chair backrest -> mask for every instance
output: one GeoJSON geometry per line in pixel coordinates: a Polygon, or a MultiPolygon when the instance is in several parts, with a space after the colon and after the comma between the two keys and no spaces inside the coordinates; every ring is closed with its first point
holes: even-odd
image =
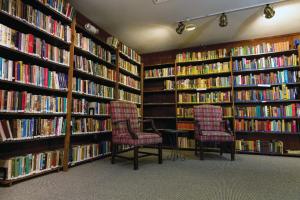
{"type": "MultiPolygon", "coordinates": [[[[199,121],[201,130],[208,131],[224,131],[225,129],[224,124],[221,123],[222,119],[222,107],[218,106],[208,105],[201,105],[199,106],[194,106],[194,117],[196,121],[199,121]]],[[[198,127],[196,125],[196,132],[198,127]]]]}
{"type": "Polygon", "coordinates": [[[111,101],[111,110],[112,130],[112,137],[116,136],[117,135],[130,135],[128,131],[127,127],[125,123],[114,124],[114,122],[121,120],[125,120],[130,119],[130,121],[131,127],[134,132],[139,133],[139,128],[138,117],[137,108],[135,104],[129,102],[117,101],[111,101]]]}

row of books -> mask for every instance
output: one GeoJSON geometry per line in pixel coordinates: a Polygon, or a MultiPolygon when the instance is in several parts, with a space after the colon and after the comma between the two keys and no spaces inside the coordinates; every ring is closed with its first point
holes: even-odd
{"type": "Polygon", "coordinates": [[[200,52],[186,52],[180,53],[176,55],[176,62],[181,62],[198,61],[202,61],[216,59],[223,58],[227,56],[227,50],[225,49],[219,49],[217,50],[206,51],[200,52]]]}
{"type": "Polygon", "coordinates": [[[136,80],[133,78],[129,76],[125,75],[121,73],[119,75],[119,82],[127,86],[140,90],[141,88],[140,81],[136,80]]]}
{"type": "Polygon", "coordinates": [[[231,85],[231,77],[215,77],[217,78],[212,78],[204,79],[200,78],[194,79],[182,79],[177,81],[177,89],[206,89],[222,87],[230,87],[231,85]]]}
{"type": "Polygon", "coordinates": [[[102,115],[106,115],[110,114],[110,104],[108,103],[90,102],[85,99],[73,99],[73,103],[72,112],[75,114],[83,114],[102,115]]]}
{"type": "Polygon", "coordinates": [[[290,83],[296,83],[300,82],[300,71],[295,71],[284,70],[280,71],[267,73],[252,74],[246,75],[238,75],[234,77],[234,85],[237,86],[242,86],[247,85],[251,86],[262,85],[279,84],[290,83]]]}
{"type": "Polygon", "coordinates": [[[219,103],[230,102],[231,100],[231,92],[229,91],[224,92],[216,91],[217,92],[204,93],[200,93],[198,92],[193,94],[189,93],[182,93],[178,94],[178,102],[181,103],[219,103]]]}
{"type": "Polygon", "coordinates": [[[8,47],[40,58],[68,66],[70,61],[70,52],[64,49],[60,49],[59,47],[51,45],[47,43],[43,40],[31,34],[26,34],[19,32],[4,25],[0,24],[0,45],[8,47]]]}
{"type": "Polygon", "coordinates": [[[75,10],[68,1],[64,0],[40,0],[38,1],[44,4],[44,5],[49,6],[53,9],[60,13],[66,17],[72,19],[75,13],[75,10]]]}
{"type": "Polygon", "coordinates": [[[20,0],[2,0],[2,5],[0,2],[0,10],[2,10],[6,12],[11,15],[20,19],[28,24],[35,26],[35,27],[44,31],[69,43],[71,42],[71,30],[70,26],[66,25],[64,25],[60,22],[45,14],[41,11],[36,9],[30,5],[26,4],[20,0]]]}
{"type": "Polygon", "coordinates": [[[197,65],[181,66],[177,66],[177,76],[196,75],[213,74],[217,73],[221,73],[230,72],[230,69],[229,62],[217,62],[217,63],[201,65],[197,65]]]}
{"type": "Polygon", "coordinates": [[[72,164],[74,164],[91,159],[110,153],[110,142],[106,141],[102,141],[101,143],[97,144],[80,145],[72,147],[72,151],[70,151],[69,162],[72,164]]]}
{"type": "Polygon", "coordinates": [[[297,87],[291,88],[286,87],[285,85],[282,85],[282,87],[273,87],[270,89],[258,89],[254,90],[254,89],[251,90],[235,91],[235,102],[245,102],[249,101],[253,102],[262,101],[277,101],[290,100],[294,100],[299,99],[299,90],[297,87]]]}
{"type": "Polygon", "coordinates": [[[114,88],[103,85],[101,85],[89,80],[84,80],[80,78],[73,78],[73,91],[78,93],[96,96],[98,97],[113,98],[114,98],[114,88]]]}
{"type": "Polygon", "coordinates": [[[269,105],[259,106],[246,106],[248,107],[242,106],[244,107],[236,106],[235,108],[236,112],[235,113],[237,117],[285,117],[300,117],[300,104],[294,104],[287,105],[273,106],[269,105]]]}
{"type": "Polygon", "coordinates": [[[164,89],[167,90],[174,90],[175,88],[175,81],[171,80],[165,80],[164,83],[164,89]]]}
{"type": "Polygon", "coordinates": [[[247,120],[241,119],[243,120],[235,120],[235,125],[236,131],[248,131],[261,132],[265,132],[282,133],[280,132],[289,133],[298,133],[300,129],[300,124],[295,120],[256,120],[250,119],[252,120],[247,120]]]}
{"type": "Polygon", "coordinates": [[[163,77],[174,76],[174,68],[172,67],[168,68],[157,68],[153,69],[145,70],[145,78],[154,78],[163,77]]]}
{"type": "MultiPolygon", "coordinates": [[[[177,107],[177,117],[186,118],[193,118],[194,116],[194,108],[177,107]]],[[[225,107],[222,107],[223,116],[225,117],[229,117],[233,116],[232,113],[232,108],[227,106],[223,106],[225,107]]]]}
{"type": "Polygon", "coordinates": [[[179,148],[195,148],[195,140],[187,137],[178,137],[177,139],[177,143],[179,148]]]}
{"type": "Polygon", "coordinates": [[[76,33],[75,42],[75,46],[94,55],[99,58],[109,63],[114,63],[114,57],[109,50],[107,50],[96,43],[91,39],[84,36],[83,35],[82,33],[76,33]]]}
{"type": "Polygon", "coordinates": [[[82,56],[74,55],[74,65],[75,69],[100,77],[114,81],[116,81],[116,71],[107,67],[106,66],[93,61],[86,58],[82,56]]]}
{"type": "Polygon", "coordinates": [[[194,130],[194,122],[177,122],[176,124],[177,130],[194,130]]]}
{"type": "Polygon", "coordinates": [[[127,61],[120,57],[119,60],[119,67],[133,74],[134,75],[139,76],[138,66],[131,63],[127,61]]]}
{"type": "Polygon", "coordinates": [[[65,135],[66,131],[66,119],[62,117],[56,117],[52,118],[38,118],[22,119],[0,120],[0,141],[13,140],[17,140],[30,139],[44,137],[56,136],[65,135]]]}
{"type": "Polygon", "coordinates": [[[14,112],[37,113],[66,113],[67,109],[67,97],[51,96],[38,95],[30,93],[29,93],[25,91],[16,91],[0,90],[0,112],[14,112]]]}
{"type": "Polygon", "coordinates": [[[232,56],[243,56],[261,54],[266,53],[270,53],[277,52],[286,51],[290,50],[290,46],[289,41],[283,41],[285,42],[269,43],[261,43],[263,44],[245,46],[237,47],[231,49],[232,56]]]}
{"type": "Polygon", "coordinates": [[[256,152],[270,154],[274,153],[279,154],[283,154],[284,150],[284,144],[282,141],[276,140],[269,141],[257,140],[236,140],[236,149],[237,151],[252,152],[256,152]]]}
{"type": "Polygon", "coordinates": [[[106,45],[107,43],[108,45],[113,47],[117,49],[119,44],[119,42],[118,38],[117,38],[113,36],[109,36],[111,37],[107,37],[106,41],[106,45]]]}
{"type": "Polygon", "coordinates": [[[67,74],[54,71],[51,71],[47,68],[42,67],[35,65],[26,64],[21,61],[14,61],[3,58],[0,57],[0,79],[5,80],[13,81],[26,84],[42,87],[47,88],[56,89],[67,90],[67,86],[68,78],[67,74]]]}
{"type": "Polygon", "coordinates": [[[119,91],[119,98],[120,100],[129,101],[134,103],[141,104],[141,95],[136,94],[125,91],[121,89],[119,91]]]}
{"type": "Polygon", "coordinates": [[[268,56],[270,57],[264,57],[257,59],[255,59],[251,60],[246,58],[242,58],[242,60],[234,60],[233,63],[233,70],[236,71],[258,70],[269,69],[279,68],[284,67],[297,66],[298,64],[298,56],[294,54],[290,55],[292,56],[287,56],[283,55],[279,57],[274,57],[268,56]]]}
{"type": "Polygon", "coordinates": [[[76,119],[78,118],[73,118],[72,120],[72,124],[73,134],[82,134],[97,133],[103,131],[111,131],[112,129],[111,119],[101,120],[90,118],[84,118],[76,119]]]}
{"type": "Polygon", "coordinates": [[[120,51],[124,54],[126,55],[131,59],[137,62],[137,63],[141,63],[141,56],[136,52],[132,49],[121,43],[121,46],[120,51]]]}
{"type": "Polygon", "coordinates": [[[12,180],[31,175],[37,174],[59,168],[62,164],[62,157],[63,153],[62,150],[57,150],[53,151],[49,151],[40,153],[29,154],[22,156],[15,157],[5,160],[0,160],[0,168],[4,169],[5,171],[5,176],[1,177],[0,178],[0,179],[7,180],[12,180]]]}

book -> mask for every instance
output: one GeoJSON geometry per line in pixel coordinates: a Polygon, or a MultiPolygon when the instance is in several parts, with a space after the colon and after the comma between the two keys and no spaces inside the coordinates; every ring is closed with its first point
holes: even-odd
{"type": "Polygon", "coordinates": [[[198,93],[200,92],[194,93],[179,93],[178,96],[178,102],[181,103],[226,103],[231,101],[231,92],[229,91],[225,92],[215,91],[217,92],[203,93],[198,93]]]}
{"type": "Polygon", "coordinates": [[[125,45],[126,44],[121,43],[120,51],[132,60],[140,64],[141,62],[141,57],[137,52],[130,48],[125,45]]]}
{"type": "Polygon", "coordinates": [[[141,87],[140,85],[140,81],[138,81],[131,77],[123,74],[121,73],[119,73],[119,83],[126,85],[126,86],[131,87],[138,90],[142,89],[139,87],[141,87]]]}
{"type": "Polygon", "coordinates": [[[72,7],[70,3],[64,0],[37,0],[40,2],[45,5],[50,7],[61,14],[68,18],[72,19],[73,18],[75,13],[75,9],[72,7]]]}
{"type": "Polygon", "coordinates": [[[74,135],[79,134],[83,134],[98,133],[104,131],[110,131],[112,130],[111,119],[101,120],[90,118],[84,118],[76,119],[78,118],[73,118],[72,121],[72,131],[74,135]]]}
{"type": "Polygon", "coordinates": [[[284,144],[282,141],[278,140],[264,141],[266,140],[245,140],[241,139],[243,140],[236,140],[236,151],[249,152],[269,153],[283,154],[284,152],[284,144]]]}
{"type": "Polygon", "coordinates": [[[217,50],[206,51],[198,52],[186,52],[180,53],[176,55],[176,62],[184,62],[199,61],[203,61],[216,59],[223,58],[227,57],[227,50],[225,49],[219,49],[217,50]]]}
{"type": "Polygon", "coordinates": [[[136,94],[125,91],[121,89],[119,89],[119,100],[127,101],[138,104],[141,104],[141,95],[136,94]]]}
{"type": "Polygon", "coordinates": [[[136,76],[139,76],[139,68],[138,66],[127,61],[120,57],[119,60],[119,67],[127,71],[136,76]]]}
{"type": "Polygon", "coordinates": [[[80,114],[99,115],[109,115],[110,113],[110,104],[108,103],[91,102],[84,99],[77,99],[73,98],[73,102],[72,113],[75,114],[80,114]]]}
{"type": "Polygon", "coordinates": [[[218,62],[216,63],[200,65],[191,65],[185,66],[178,65],[176,70],[177,72],[177,76],[181,76],[196,75],[214,74],[230,72],[230,69],[229,62],[218,62]]]}
{"type": "MultiPolygon", "coordinates": [[[[149,69],[145,70],[145,78],[154,78],[165,77],[174,76],[174,68],[172,67],[168,67],[170,68],[159,68],[149,69]]],[[[149,68],[151,68],[150,66],[149,68]]]]}
{"type": "Polygon", "coordinates": [[[110,36],[112,37],[108,37],[106,40],[106,43],[111,46],[115,48],[117,48],[119,43],[119,41],[116,37],[110,36]]]}
{"type": "Polygon", "coordinates": [[[205,79],[201,78],[193,79],[183,79],[177,80],[177,89],[203,89],[218,88],[227,87],[231,87],[231,77],[217,77],[215,78],[211,78],[205,79]]]}

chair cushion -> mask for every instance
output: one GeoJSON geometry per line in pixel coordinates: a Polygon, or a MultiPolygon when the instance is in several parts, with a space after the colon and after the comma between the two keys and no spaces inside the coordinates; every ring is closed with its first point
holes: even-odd
{"type": "Polygon", "coordinates": [[[234,141],[234,136],[228,133],[221,131],[202,131],[202,134],[196,134],[195,137],[196,140],[207,142],[209,141],[222,142],[226,142],[224,141],[230,142],[234,141]]]}
{"type": "Polygon", "coordinates": [[[162,143],[162,136],[161,138],[158,134],[152,133],[141,132],[139,133],[138,134],[138,139],[132,139],[131,136],[126,134],[122,135],[115,135],[112,139],[113,143],[116,144],[120,144],[137,145],[142,145],[153,144],[157,144],[162,143]]]}

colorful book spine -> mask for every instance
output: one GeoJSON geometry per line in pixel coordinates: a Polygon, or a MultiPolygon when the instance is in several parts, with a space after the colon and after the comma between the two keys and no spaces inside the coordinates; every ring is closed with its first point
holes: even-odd
{"type": "Polygon", "coordinates": [[[227,50],[225,49],[219,49],[217,50],[208,51],[198,52],[186,52],[180,53],[176,55],[176,62],[186,62],[197,61],[201,61],[217,59],[223,58],[227,57],[227,50]]]}
{"type": "Polygon", "coordinates": [[[72,7],[70,3],[64,0],[39,0],[39,2],[43,3],[45,5],[50,7],[56,11],[60,13],[66,17],[72,19],[75,13],[75,9],[72,7]]]}
{"type": "Polygon", "coordinates": [[[119,58],[119,67],[137,76],[139,76],[138,66],[131,63],[121,58],[119,58]]]}
{"type": "Polygon", "coordinates": [[[196,75],[215,74],[221,73],[230,72],[230,69],[229,62],[222,62],[224,63],[219,62],[217,63],[201,65],[197,65],[181,66],[177,66],[177,76],[181,76],[196,75]]]}
{"type": "Polygon", "coordinates": [[[174,90],[175,88],[175,81],[171,80],[165,80],[164,83],[164,90],[174,90]]]}
{"type": "Polygon", "coordinates": [[[125,101],[127,101],[138,104],[141,104],[141,96],[137,94],[131,93],[120,89],[119,92],[119,99],[125,101]]]}
{"type": "Polygon", "coordinates": [[[177,81],[177,89],[203,89],[218,88],[227,87],[231,87],[231,78],[229,77],[215,77],[217,78],[201,79],[203,78],[191,79],[182,79],[177,81]]]}
{"type": "Polygon", "coordinates": [[[180,93],[178,96],[178,102],[181,103],[226,103],[231,101],[231,92],[229,91],[225,92],[221,92],[217,91],[219,92],[201,93],[193,93],[195,94],[187,93],[180,93]]]}
{"type": "Polygon", "coordinates": [[[120,49],[122,53],[129,57],[131,59],[137,62],[137,63],[141,63],[141,56],[136,52],[132,49],[121,43],[121,49],[120,49]]]}
{"type": "Polygon", "coordinates": [[[82,118],[78,119],[74,118],[72,120],[72,129],[74,135],[81,134],[86,134],[97,133],[105,131],[110,131],[112,130],[111,119],[101,120],[90,118],[82,118]]]}
{"type": "Polygon", "coordinates": [[[73,99],[73,105],[72,110],[73,114],[82,114],[101,115],[109,115],[110,113],[110,104],[108,103],[90,102],[85,99],[73,99]]]}
{"type": "MultiPolygon", "coordinates": [[[[180,118],[194,118],[194,108],[177,107],[177,117],[180,118]]],[[[222,107],[223,115],[223,117],[230,117],[234,116],[232,114],[232,108],[227,106],[223,106],[225,107],[222,107]]]]}
{"type": "Polygon", "coordinates": [[[165,77],[174,76],[174,68],[172,67],[168,68],[160,68],[156,69],[158,68],[153,69],[145,70],[145,78],[154,78],[165,77]]]}
{"type": "Polygon", "coordinates": [[[236,140],[236,149],[237,151],[248,152],[256,152],[270,154],[274,153],[275,154],[283,154],[284,152],[284,144],[282,141],[278,140],[267,141],[259,140],[236,140]]]}
{"type": "Polygon", "coordinates": [[[122,84],[132,88],[140,90],[141,89],[140,86],[140,81],[138,81],[134,79],[129,76],[123,75],[125,74],[120,73],[119,76],[119,82],[122,84]]]}

